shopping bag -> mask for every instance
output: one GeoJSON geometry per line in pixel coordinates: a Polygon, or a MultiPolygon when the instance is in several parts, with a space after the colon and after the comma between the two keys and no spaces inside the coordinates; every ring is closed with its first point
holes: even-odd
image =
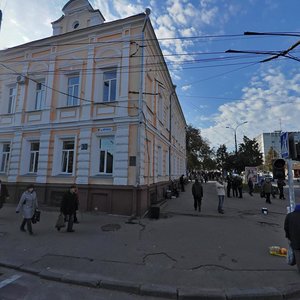
{"type": "Polygon", "coordinates": [[[55,227],[56,227],[58,231],[63,227],[65,227],[65,222],[63,214],[59,214],[55,227]]]}
{"type": "Polygon", "coordinates": [[[34,224],[40,221],[40,217],[41,213],[39,210],[35,210],[34,214],[31,220],[33,224],[34,224]]]}
{"type": "Polygon", "coordinates": [[[287,261],[288,265],[291,265],[292,266],[296,264],[296,261],[294,252],[291,246],[292,245],[289,245],[287,255],[287,261]]]}

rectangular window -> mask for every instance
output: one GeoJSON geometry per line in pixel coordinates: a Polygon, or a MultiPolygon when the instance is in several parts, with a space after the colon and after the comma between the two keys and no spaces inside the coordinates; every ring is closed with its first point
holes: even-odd
{"type": "Polygon", "coordinates": [[[16,87],[13,87],[9,88],[9,94],[8,109],[8,113],[10,114],[14,113],[15,109],[16,101],[16,91],[17,91],[16,87]]]}
{"type": "Polygon", "coordinates": [[[169,151],[166,151],[165,154],[165,166],[166,168],[165,172],[166,176],[169,176],[169,165],[170,167],[169,161],[170,157],[169,156],[169,151]]]}
{"type": "Polygon", "coordinates": [[[108,102],[115,101],[116,99],[116,88],[117,76],[117,72],[114,68],[114,70],[105,71],[103,74],[103,102],[108,102]]]}
{"type": "Polygon", "coordinates": [[[100,154],[99,173],[108,174],[112,174],[113,172],[113,166],[114,146],[114,138],[112,137],[104,137],[100,139],[99,149],[100,147],[100,154]]]}
{"type": "Polygon", "coordinates": [[[61,172],[67,174],[71,174],[73,173],[74,157],[74,149],[75,145],[74,140],[69,140],[67,141],[63,141],[62,157],[61,172]]]}
{"type": "Polygon", "coordinates": [[[29,169],[29,173],[37,173],[38,167],[39,153],[39,149],[40,145],[39,142],[32,142],[30,145],[30,158],[29,169]]]}
{"type": "Polygon", "coordinates": [[[7,173],[8,169],[9,160],[10,154],[10,143],[5,143],[3,144],[2,145],[2,154],[1,167],[0,171],[4,173],[7,173]]]}
{"type": "Polygon", "coordinates": [[[35,110],[41,110],[43,105],[45,94],[45,81],[41,81],[37,83],[36,84],[36,91],[35,106],[35,110]]]}
{"type": "Polygon", "coordinates": [[[67,106],[73,106],[78,105],[79,101],[78,102],[79,92],[79,76],[71,76],[73,77],[68,77],[68,88],[67,95],[68,93],[67,100],[67,106]]]}
{"type": "Polygon", "coordinates": [[[159,87],[158,97],[157,112],[158,119],[162,122],[163,122],[163,117],[164,113],[163,104],[164,101],[163,96],[163,91],[162,87],[159,87]]]}
{"type": "Polygon", "coordinates": [[[158,161],[157,159],[158,167],[158,176],[162,176],[163,174],[162,175],[163,165],[163,159],[162,155],[163,155],[162,151],[162,147],[160,146],[158,146],[158,161]]]}

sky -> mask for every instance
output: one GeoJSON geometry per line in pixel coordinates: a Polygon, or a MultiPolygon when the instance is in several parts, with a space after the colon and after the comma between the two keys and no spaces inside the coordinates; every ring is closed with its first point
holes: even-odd
{"type": "MultiPolygon", "coordinates": [[[[252,139],[262,133],[276,130],[289,131],[300,131],[300,60],[300,45],[290,52],[290,58],[282,57],[266,62],[261,62],[272,55],[249,53],[225,53],[229,49],[254,52],[265,51],[284,51],[300,40],[300,25],[299,18],[300,0],[155,0],[90,0],[92,7],[101,11],[107,22],[144,12],[147,7],[151,9],[150,18],[168,65],[187,123],[199,128],[202,136],[208,140],[211,146],[216,149],[224,143],[230,151],[234,149],[234,128],[236,131],[238,144],[242,141],[244,135],[252,139]],[[299,34],[298,36],[243,35],[246,31],[259,32],[299,34]]],[[[61,10],[68,0],[0,0],[0,9],[4,12],[0,35],[0,49],[6,48],[47,37],[52,35],[51,22],[57,20],[62,14],[61,10]]]]}

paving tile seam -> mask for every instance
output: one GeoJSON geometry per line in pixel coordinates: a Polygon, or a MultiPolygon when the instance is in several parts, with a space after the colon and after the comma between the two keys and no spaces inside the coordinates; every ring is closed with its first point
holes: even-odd
{"type": "MultiPolygon", "coordinates": [[[[220,289],[203,289],[196,287],[176,287],[164,285],[152,284],[145,284],[119,280],[105,279],[95,279],[95,277],[101,278],[101,275],[96,274],[93,276],[84,276],[77,274],[61,273],[60,271],[54,272],[47,269],[42,269],[42,270],[26,268],[26,264],[16,264],[1,262],[0,260],[0,266],[5,268],[17,270],[37,276],[43,279],[55,281],[70,284],[95,288],[101,288],[111,290],[116,290],[144,296],[163,297],[169,299],[187,300],[191,299],[206,300],[248,300],[252,299],[271,300],[284,300],[296,296],[300,298],[300,287],[294,288],[276,288],[270,287],[247,289],[230,288],[222,290],[220,289]]],[[[294,283],[298,285],[300,283],[294,283]]]]}

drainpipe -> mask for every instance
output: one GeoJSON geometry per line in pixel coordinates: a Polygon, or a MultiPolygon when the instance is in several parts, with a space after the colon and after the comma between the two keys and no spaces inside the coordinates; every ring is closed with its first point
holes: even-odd
{"type": "Polygon", "coordinates": [[[175,93],[176,85],[172,85],[172,89],[173,89],[169,97],[170,106],[169,107],[169,180],[171,183],[172,177],[172,169],[171,165],[172,163],[171,159],[172,143],[172,96],[176,94],[175,93]]]}
{"type": "Polygon", "coordinates": [[[145,13],[145,18],[142,30],[141,45],[141,67],[140,78],[139,99],[138,106],[139,112],[138,116],[137,141],[137,145],[136,176],[136,185],[138,186],[140,185],[141,161],[140,163],[141,157],[141,132],[143,107],[143,96],[144,74],[144,58],[145,30],[151,11],[149,8],[146,8],[145,13]]]}

